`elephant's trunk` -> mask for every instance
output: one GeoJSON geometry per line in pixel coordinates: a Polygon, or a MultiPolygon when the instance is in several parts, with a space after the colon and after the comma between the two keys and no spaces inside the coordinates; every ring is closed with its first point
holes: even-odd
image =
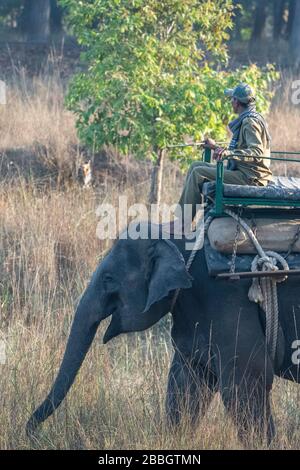
{"type": "MultiPolygon", "coordinates": [[[[63,400],[74,381],[77,373],[93,340],[100,322],[96,320],[95,309],[100,307],[96,304],[95,299],[91,299],[90,289],[87,289],[80,302],[76,312],[62,362],[56,379],[49,394],[42,404],[37,408],[28,421],[26,428],[27,435],[32,435],[38,425],[49,417],[53,413],[63,400]]],[[[98,311],[98,320],[100,316],[98,311]]]]}

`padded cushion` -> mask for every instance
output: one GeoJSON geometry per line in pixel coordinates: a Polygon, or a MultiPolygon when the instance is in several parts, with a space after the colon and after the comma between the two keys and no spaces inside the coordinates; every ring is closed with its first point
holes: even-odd
{"type": "Polygon", "coordinates": [[[287,189],[282,187],[271,184],[266,186],[256,186],[224,184],[224,188],[223,193],[224,197],[233,198],[254,198],[274,200],[286,200],[293,201],[300,200],[300,188],[287,189]]]}
{"type": "MultiPolygon", "coordinates": [[[[264,250],[271,250],[279,252],[286,252],[288,251],[295,236],[298,232],[299,226],[299,219],[285,219],[268,217],[266,218],[257,218],[253,217],[250,219],[243,217],[243,220],[247,223],[249,227],[253,229],[261,245],[264,250]]],[[[228,254],[232,253],[236,236],[237,222],[230,217],[216,218],[210,223],[207,234],[211,246],[217,251],[228,254]]],[[[237,252],[241,254],[256,254],[256,250],[248,235],[245,230],[241,227],[237,241],[237,252]]],[[[293,252],[300,253],[300,240],[296,241],[293,247],[293,252]]]]}
{"type": "MultiPolygon", "coordinates": [[[[223,193],[224,197],[237,198],[254,198],[276,200],[289,200],[293,201],[300,200],[300,178],[286,177],[278,176],[280,177],[273,177],[273,181],[266,186],[259,186],[224,184],[224,188],[223,193]]],[[[211,195],[215,192],[216,182],[210,182],[203,185],[203,191],[204,195],[211,195]]]]}

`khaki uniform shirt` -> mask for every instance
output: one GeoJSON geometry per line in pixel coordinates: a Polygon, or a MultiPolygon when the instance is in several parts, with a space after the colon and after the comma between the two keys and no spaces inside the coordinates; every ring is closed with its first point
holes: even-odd
{"type": "Polygon", "coordinates": [[[266,131],[263,125],[255,119],[251,117],[245,117],[241,126],[237,148],[233,150],[225,150],[223,154],[225,156],[232,154],[236,155],[233,158],[235,164],[234,168],[242,172],[249,181],[249,184],[260,185],[264,186],[268,184],[268,181],[272,179],[272,173],[270,169],[271,160],[265,160],[259,157],[270,157],[270,145],[268,141],[266,131]],[[247,158],[247,155],[255,155],[255,157],[251,156],[247,158]],[[244,158],[239,158],[240,154],[244,158]]]}

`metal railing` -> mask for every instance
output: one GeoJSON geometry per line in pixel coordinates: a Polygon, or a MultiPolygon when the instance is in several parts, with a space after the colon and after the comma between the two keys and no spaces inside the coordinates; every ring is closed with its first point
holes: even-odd
{"type": "Polygon", "coordinates": [[[234,157],[238,157],[239,159],[254,158],[259,158],[260,160],[283,161],[283,162],[300,163],[300,159],[273,157],[272,155],[300,155],[300,152],[296,152],[272,151],[270,156],[266,157],[260,157],[256,155],[245,155],[233,154],[227,155],[217,162],[216,179],[216,188],[215,207],[214,211],[215,215],[219,216],[223,214],[224,204],[239,206],[248,206],[253,205],[274,207],[278,206],[283,207],[291,207],[296,208],[300,207],[300,199],[295,201],[287,200],[275,200],[256,198],[232,198],[224,197],[223,191],[224,189],[224,162],[234,157]]]}
{"type": "MultiPolygon", "coordinates": [[[[214,214],[215,215],[219,216],[223,214],[224,204],[236,205],[236,206],[259,205],[269,206],[273,207],[277,206],[286,207],[300,207],[300,201],[275,200],[271,200],[256,198],[232,198],[224,197],[223,191],[224,189],[224,162],[232,158],[237,157],[240,159],[253,158],[257,158],[265,160],[277,161],[295,163],[300,163],[300,159],[281,157],[279,155],[290,155],[300,156],[300,152],[284,151],[272,151],[270,156],[266,157],[265,156],[261,157],[256,155],[243,155],[232,153],[223,157],[218,161],[216,163],[216,190],[214,214]],[[273,155],[278,155],[279,157],[274,157],[273,155]]],[[[171,149],[190,147],[202,147],[204,151],[203,150],[202,160],[209,163],[212,163],[212,150],[208,148],[205,148],[205,141],[198,142],[170,145],[165,147],[166,150],[171,149]]],[[[216,142],[216,144],[220,146],[224,145],[228,145],[228,142],[216,142]]]]}

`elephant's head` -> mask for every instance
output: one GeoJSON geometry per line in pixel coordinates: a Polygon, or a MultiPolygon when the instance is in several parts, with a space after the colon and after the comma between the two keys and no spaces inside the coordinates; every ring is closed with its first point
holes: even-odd
{"type": "Polygon", "coordinates": [[[123,239],[121,235],[94,273],[87,288],[82,297],[77,308],[61,366],[56,379],[48,396],[31,417],[27,425],[27,433],[31,434],[39,423],[43,421],[52,414],[62,401],[70,388],[91,344],[101,320],[111,315],[111,322],[104,336],[104,343],[121,333],[143,330],[150,327],[169,311],[173,291],[178,288],[191,288],[191,278],[186,269],[183,256],[172,241],[161,239],[123,239]]]}

